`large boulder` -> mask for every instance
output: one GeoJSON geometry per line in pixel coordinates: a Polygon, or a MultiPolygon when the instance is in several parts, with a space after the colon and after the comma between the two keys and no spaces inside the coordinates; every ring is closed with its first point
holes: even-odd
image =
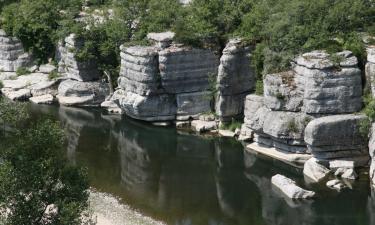
{"type": "Polygon", "coordinates": [[[251,65],[251,48],[244,45],[242,41],[238,39],[234,39],[229,41],[223,51],[223,54],[220,60],[220,65],[218,70],[217,85],[218,95],[216,105],[216,112],[222,121],[229,121],[233,118],[243,117],[244,103],[247,94],[248,94],[255,88],[255,72],[251,65]]]}
{"type": "Polygon", "coordinates": [[[360,131],[360,123],[366,119],[366,116],[362,115],[351,114],[347,115],[337,115],[318,118],[310,122],[305,129],[305,141],[315,158],[329,160],[340,158],[362,158],[363,160],[368,159],[367,138],[360,131]]]}
{"type": "Polygon", "coordinates": [[[30,55],[24,52],[23,46],[19,39],[18,39],[14,37],[10,37],[2,30],[0,30],[0,70],[2,71],[13,72],[19,69],[17,68],[30,66],[31,62],[32,61],[30,55]]]}
{"type": "Polygon", "coordinates": [[[303,99],[303,89],[304,85],[302,76],[297,74],[292,71],[283,72],[274,74],[269,74],[265,76],[264,81],[264,87],[265,105],[272,110],[285,111],[292,111],[296,112],[301,110],[303,99]]]}
{"type": "Polygon", "coordinates": [[[108,84],[100,82],[82,82],[74,80],[65,80],[59,85],[57,99],[61,105],[72,106],[100,106],[101,103],[105,101],[106,98],[109,94],[109,89],[108,84]]]}
{"type": "Polygon", "coordinates": [[[78,39],[75,34],[71,34],[58,44],[56,52],[56,58],[59,67],[58,70],[60,72],[66,73],[66,76],[71,79],[79,81],[91,81],[98,80],[100,76],[96,61],[91,59],[77,60],[77,52],[81,50],[84,44],[82,40],[78,39]]]}
{"type": "Polygon", "coordinates": [[[209,79],[217,76],[218,58],[211,50],[195,49],[183,47],[172,46],[159,52],[159,66],[161,83],[166,92],[172,94],[206,91],[210,86],[209,79]]]}
{"type": "Polygon", "coordinates": [[[334,54],[329,54],[323,51],[316,51],[300,55],[296,60],[294,70],[295,73],[303,77],[304,81],[304,92],[303,111],[310,114],[337,114],[358,112],[362,107],[362,83],[361,72],[358,66],[358,60],[351,52],[347,51],[341,52],[334,54]]]}

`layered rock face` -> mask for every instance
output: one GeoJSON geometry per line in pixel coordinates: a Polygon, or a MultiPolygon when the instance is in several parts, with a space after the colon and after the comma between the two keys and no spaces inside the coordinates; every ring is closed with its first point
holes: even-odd
{"type": "Polygon", "coordinates": [[[360,135],[359,124],[365,117],[349,113],[359,112],[362,107],[362,87],[361,72],[357,66],[358,62],[351,52],[345,51],[330,55],[321,51],[315,51],[301,55],[297,58],[291,71],[266,75],[264,79],[264,96],[249,95],[246,99],[245,106],[245,128],[253,131],[253,139],[256,143],[271,147],[281,152],[297,154],[312,154],[319,162],[323,159],[327,162],[338,159],[348,159],[355,160],[358,165],[364,165],[368,154],[366,148],[366,140],[360,135]]]}
{"type": "Polygon", "coordinates": [[[73,34],[70,34],[64,41],[59,43],[56,53],[56,58],[58,62],[58,72],[61,73],[66,80],[61,83],[58,88],[57,99],[61,105],[72,106],[98,106],[103,102],[109,94],[109,89],[108,84],[99,81],[100,75],[97,64],[94,60],[89,60],[81,61],[77,59],[77,52],[83,47],[84,43],[73,34]]]}
{"type": "Polygon", "coordinates": [[[0,70],[8,72],[13,72],[19,69],[17,68],[30,66],[31,61],[31,57],[24,51],[22,44],[17,38],[8,36],[3,30],[0,30],[0,70]]]}
{"type": "Polygon", "coordinates": [[[223,54],[220,60],[220,65],[218,70],[217,85],[218,93],[216,101],[216,112],[222,122],[227,122],[233,119],[243,119],[245,97],[254,89],[255,83],[255,73],[251,65],[251,49],[243,45],[242,41],[234,39],[229,42],[223,51],[223,54]]]}
{"type": "MultiPolygon", "coordinates": [[[[121,47],[121,68],[120,77],[118,81],[120,90],[116,91],[117,96],[114,100],[124,111],[129,116],[140,120],[151,121],[186,120],[197,117],[202,113],[211,111],[210,105],[212,97],[208,91],[209,87],[209,78],[210,74],[217,75],[218,58],[209,50],[194,49],[183,47],[172,46],[162,49],[160,46],[166,47],[163,43],[151,47],[145,46],[121,47]]],[[[165,42],[158,37],[158,42],[165,42]]]]}
{"type": "Polygon", "coordinates": [[[78,40],[74,34],[72,34],[65,38],[64,42],[60,42],[57,48],[56,56],[58,63],[58,71],[61,73],[65,73],[67,78],[84,82],[87,81],[91,81],[99,79],[100,75],[97,67],[97,63],[93,60],[79,61],[76,58],[76,51],[79,51],[82,47],[84,43],[80,40],[78,40]]]}

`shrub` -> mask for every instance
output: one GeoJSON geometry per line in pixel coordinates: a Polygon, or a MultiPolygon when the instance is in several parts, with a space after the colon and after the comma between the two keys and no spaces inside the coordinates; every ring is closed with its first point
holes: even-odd
{"type": "Polygon", "coordinates": [[[233,132],[237,129],[241,128],[242,124],[240,121],[233,119],[232,120],[230,123],[224,123],[221,125],[221,129],[225,130],[229,130],[233,132]]]}
{"type": "Polygon", "coordinates": [[[4,86],[3,82],[0,80],[0,88],[1,90],[4,86]]]}
{"type": "Polygon", "coordinates": [[[60,76],[60,75],[57,71],[53,71],[48,74],[48,78],[49,80],[53,80],[59,78],[60,76]]]}
{"type": "Polygon", "coordinates": [[[19,67],[18,69],[17,67],[16,74],[18,76],[26,75],[31,73],[28,68],[23,67],[19,67]]]}

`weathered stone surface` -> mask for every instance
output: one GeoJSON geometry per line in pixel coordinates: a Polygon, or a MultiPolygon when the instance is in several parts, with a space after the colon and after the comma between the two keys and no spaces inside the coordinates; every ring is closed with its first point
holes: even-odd
{"type": "Polygon", "coordinates": [[[191,122],[192,129],[196,131],[197,132],[201,133],[209,131],[215,130],[217,129],[217,125],[216,121],[207,121],[195,120],[191,122]]]}
{"type": "Polygon", "coordinates": [[[142,96],[132,92],[124,92],[122,97],[118,99],[119,103],[119,106],[124,110],[125,114],[133,118],[146,121],[160,121],[175,120],[176,116],[177,108],[175,102],[176,101],[174,96],[165,94],[163,95],[142,96]]]}
{"type": "Polygon", "coordinates": [[[371,63],[375,63],[375,46],[373,45],[369,46],[368,46],[366,50],[367,50],[367,61],[371,63]]]}
{"type": "Polygon", "coordinates": [[[314,52],[304,54],[296,59],[296,66],[293,68],[295,73],[303,77],[304,81],[304,92],[303,111],[310,114],[324,114],[347,113],[358,112],[362,107],[362,103],[361,99],[362,95],[362,87],[361,72],[358,67],[356,58],[348,51],[337,53],[333,55],[323,52],[316,51],[314,52]]]}
{"type": "Polygon", "coordinates": [[[263,132],[266,134],[278,139],[289,141],[288,144],[294,145],[293,141],[298,145],[304,145],[304,131],[306,126],[312,119],[311,117],[303,113],[288,112],[276,111],[271,111],[266,114],[264,121],[263,132]]]}
{"type": "Polygon", "coordinates": [[[323,151],[346,150],[352,150],[353,146],[356,150],[360,146],[366,146],[367,142],[366,138],[361,133],[359,129],[360,122],[366,119],[366,116],[362,115],[348,114],[350,115],[338,115],[322,117],[314,120],[310,122],[307,126],[305,130],[305,142],[310,145],[316,147],[321,147],[315,150],[323,151]]]}
{"type": "Polygon", "coordinates": [[[197,119],[201,113],[206,113],[211,111],[211,105],[210,105],[212,98],[210,94],[210,92],[194,92],[192,93],[188,93],[178,94],[176,95],[177,105],[177,120],[187,120],[191,118],[197,119]]]}
{"type": "Polygon", "coordinates": [[[340,180],[334,179],[336,180],[331,180],[326,183],[326,186],[332,189],[334,189],[338,191],[342,191],[341,190],[346,187],[340,180]]]}
{"type": "Polygon", "coordinates": [[[319,182],[325,178],[327,177],[327,176],[330,172],[330,170],[323,165],[318,162],[315,158],[311,158],[304,164],[304,168],[303,172],[305,176],[306,177],[311,181],[315,182],[319,182]]]}
{"type": "Polygon", "coordinates": [[[359,177],[358,176],[354,169],[348,169],[340,176],[345,179],[355,180],[359,177]]]}
{"type": "Polygon", "coordinates": [[[30,100],[30,102],[37,104],[52,104],[54,100],[54,96],[50,94],[45,94],[47,95],[35,96],[37,97],[32,97],[28,100],[30,100]]]}
{"type": "Polygon", "coordinates": [[[48,64],[44,64],[46,65],[42,65],[39,67],[39,71],[40,73],[44,73],[48,74],[56,70],[57,69],[54,65],[48,64]]]}
{"type": "Polygon", "coordinates": [[[264,106],[264,98],[260,96],[256,95],[249,95],[246,97],[245,106],[245,125],[250,129],[258,133],[263,133],[263,127],[265,116],[270,110],[265,107],[264,106]]]}
{"type": "Polygon", "coordinates": [[[243,44],[241,40],[237,39],[231,39],[224,49],[223,54],[220,60],[219,70],[218,68],[217,86],[218,94],[216,104],[216,112],[221,120],[222,121],[229,121],[233,118],[243,117],[245,95],[250,93],[254,89],[255,83],[255,72],[251,65],[251,49],[243,44]]]}
{"type": "Polygon", "coordinates": [[[209,78],[217,76],[218,58],[211,50],[193,49],[185,47],[179,47],[173,46],[159,52],[159,66],[161,81],[161,83],[166,92],[171,94],[191,92],[206,91],[209,87],[209,78]]]}
{"type": "Polygon", "coordinates": [[[83,40],[78,40],[74,34],[67,36],[64,41],[59,42],[56,52],[56,59],[58,63],[59,68],[58,69],[59,72],[65,73],[68,78],[79,81],[93,81],[99,79],[100,75],[99,71],[97,67],[97,62],[94,60],[87,60],[81,61],[76,58],[75,52],[80,50],[83,46],[83,40]]]}
{"type": "Polygon", "coordinates": [[[157,33],[149,33],[147,36],[148,39],[154,42],[155,42],[156,46],[160,48],[166,48],[170,46],[172,42],[175,35],[175,33],[173,32],[167,31],[169,32],[157,33]]]}
{"type": "Polygon", "coordinates": [[[30,89],[24,89],[12,90],[5,88],[4,87],[1,91],[5,96],[11,100],[16,101],[23,101],[27,100],[31,97],[31,93],[30,89]]]}
{"type": "Polygon", "coordinates": [[[219,131],[218,131],[220,136],[233,138],[234,137],[236,136],[236,133],[232,131],[228,130],[223,130],[219,129],[219,131]]]}
{"type": "Polygon", "coordinates": [[[272,184],[276,186],[278,188],[287,196],[292,199],[302,199],[311,198],[315,196],[315,192],[311,191],[308,191],[301,188],[296,185],[296,182],[282,175],[278,174],[278,175],[273,176],[271,180],[272,184]]]}
{"type": "Polygon", "coordinates": [[[18,68],[30,66],[31,62],[31,58],[26,52],[25,54],[21,41],[16,38],[7,36],[7,35],[2,29],[0,32],[0,70],[5,71],[10,71],[8,72],[16,71],[18,68]]]}
{"type": "Polygon", "coordinates": [[[303,83],[302,76],[297,74],[292,71],[285,72],[274,74],[269,74],[265,76],[264,81],[264,87],[265,105],[272,110],[288,111],[292,111],[296,112],[301,110],[303,99],[304,84],[303,83]]]}
{"type": "Polygon", "coordinates": [[[105,101],[106,97],[109,93],[109,89],[107,84],[100,82],[83,82],[72,80],[65,80],[59,85],[57,99],[61,105],[74,106],[98,106],[105,101]]]}

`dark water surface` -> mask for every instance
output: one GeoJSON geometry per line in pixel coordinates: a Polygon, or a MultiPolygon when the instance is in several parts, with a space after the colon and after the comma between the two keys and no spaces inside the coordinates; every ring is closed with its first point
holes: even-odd
{"type": "Polygon", "coordinates": [[[177,132],[175,128],[161,128],[118,116],[107,115],[96,109],[89,110],[54,106],[40,106],[30,105],[34,120],[42,115],[61,121],[68,137],[67,154],[70,161],[87,167],[92,186],[99,191],[109,193],[121,199],[122,203],[130,206],[137,211],[145,215],[172,225],[261,225],[265,224],[274,225],[360,225],[375,224],[375,191],[372,195],[366,176],[353,184],[353,190],[345,190],[340,193],[329,190],[325,186],[310,185],[305,182],[299,170],[275,161],[258,157],[243,151],[243,145],[231,139],[201,137],[177,132]],[[271,186],[270,178],[277,173],[283,174],[294,179],[302,186],[316,191],[319,195],[316,199],[309,201],[290,201],[271,186]]]}

